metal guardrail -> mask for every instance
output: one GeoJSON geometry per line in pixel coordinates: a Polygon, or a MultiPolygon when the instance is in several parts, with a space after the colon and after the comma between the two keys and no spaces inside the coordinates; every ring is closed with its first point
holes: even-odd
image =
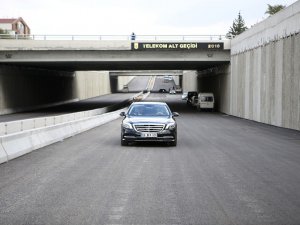
{"type": "MultiPolygon", "coordinates": [[[[81,41],[85,40],[89,41],[94,40],[94,41],[99,40],[110,40],[108,41],[117,40],[132,40],[132,35],[33,35],[35,34],[27,35],[22,35],[18,34],[14,35],[6,34],[0,34],[0,39],[5,39],[28,40],[66,40],[70,41],[74,40],[75,41],[79,40],[81,41]]],[[[136,35],[134,40],[139,41],[218,41],[227,39],[225,35],[136,35]]]]}

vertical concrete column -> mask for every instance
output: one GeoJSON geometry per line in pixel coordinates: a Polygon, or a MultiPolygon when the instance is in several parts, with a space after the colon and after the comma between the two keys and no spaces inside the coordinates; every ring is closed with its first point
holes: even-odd
{"type": "Polygon", "coordinates": [[[197,79],[197,75],[198,75],[197,71],[183,71],[183,77],[182,82],[183,92],[194,91],[198,91],[197,79]]]}
{"type": "Polygon", "coordinates": [[[284,58],[283,69],[283,75],[284,73],[282,85],[283,83],[283,93],[284,93],[282,101],[283,105],[283,126],[286,127],[291,127],[291,111],[293,106],[291,104],[291,99],[292,89],[291,91],[292,83],[292,69],[293,55],[291,54],[293,50],[292,47],[292,42],[290,38],[285,38],[287,39],[283,39],[284,55],[283,60],[284,58]]]}
{"type": "Polygon", "coordinates": [[[77,71],[76,74],[76,97],[81,100],[112,93],[111,92],[109,78],[109,72],[107,71],[77,71]]]}
{"type": "Polygon", "coordinates": [[[230,107],[231,89],[231,85],[230,87],[231,81],[231,76],[230,69],[231,71],[230,65],[229,65],[225,67],[224,72],[223,74],[219,75],[219,88],[218,92],[220,93],[219,100],[219,111],[228,114],[230,114],[230,107]]]}
{"type": "Polygon", "coordinates": [[[249,119],[253,119],[253,93],[255,90],[253,89],[254,81],[254,65],[255,67],[254,60],[254,53],[255,52],[251,51],[249,53],[249,85],[248,83],[249,89],[249,111],[248,113],[249,119]]]}
{"type": "Polygon", "coordinates": [[[293,37],[295,38],[294,45],[294,74],[295,82],[294,80],[295,86],[295,92],[294,90],[295,97],[294,95],[295,101],[294,99],[295,105],[295,123],[293,123],[293,128],[296,129],[300,130],[300,88],[300,46],[300,36],[299,34],[293,37]]]}
{"type": "Polygon", "coordinates": [[[284,51],[283,47],[283,43],[284,42],[280,41],[276,44],[275,49],[275,55],[276,53],[275,62],[275,84],[274,93],[275,91],[274,114],[275,114],[273,120],[274,125],[279,126],[283,125],[282,124],[282,110],[283,110],[282,106],[283,90],[282,92],[283,85],[282,81],[283,75],[283,55],[284,57],[283,51],[284,51]]]}
{"type": "Polygon", "coordinates": [[[261,107],[261,79],[261,67],[262,53],[261,48],[259,48],[253,51],[255,52],[254,56],[256,60],[255,61],[254,77],[254,84],[253,91],[254,89],[253,96],[253,108],[254,110],[253,115],[254,115],[253,119],[256,121],[260,121],[261,115],[260,117],[261,107]]]}
{"type": "Polygon", "coordinates": [[[250,116],[250,64],[251,66],[250,59],[250,53],[248,50],[245,55],[245,68],[244,66],[245,72],[245,79],[243,83],[244,85],[244,89],[243,89],[245,93],[244,98],[244,116],[247,120],[248,119],[250,118],[249,114],[250,116]]]}
{"type": "Polygon", "coordinates": [[[277,92],[276,94],[275,89],[276,77],[275,73],[276,65],[274,64],[275,60],[276,48],[276,43],[272,42],[270,45],[269,50],[269,60],[268,64],[269,82],[269,106],[271,110],[269,110],[268,119],[268,123],[270,124],[274,124],[276,115],[275,110],[275,104],[277,92]]]}
{"type": "Polygon", "coordinates": [[[299,118],[300,110],[299,112],[300,86],[300,68],[299,64],[300,56],[300,39],[299,35],[293,35],[292,37],[291,35],[292,49],[292,67],[291,80],[292,78],[291,85],[291,109],[292,107],[291,115],[291,119],[290,124],[291,122],[291,128],[295,129],[299,129],[299,126],[300,122],[299,118]]]}

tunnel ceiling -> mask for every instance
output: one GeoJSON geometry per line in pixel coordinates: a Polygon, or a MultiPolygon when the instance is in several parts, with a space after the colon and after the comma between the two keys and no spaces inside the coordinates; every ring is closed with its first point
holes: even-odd
{"type": "Polygon", "coordinates": [[[78,71],[101,70],[203,70],[221,65],[227,64],[230,62],[225,61],[207,62],[203,61],[199,62],[199,61],[195,62],[191,61],[167,62],[162,61],[148,62],[142,61],[144,62],[134,62],[129,62],[23,62],[5,63],[5,65],[10,65],[26,67],[52,70],[67,71],[78,71]]]}

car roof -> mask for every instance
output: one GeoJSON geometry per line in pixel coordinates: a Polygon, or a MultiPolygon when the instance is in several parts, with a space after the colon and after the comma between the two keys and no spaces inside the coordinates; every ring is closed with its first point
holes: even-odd
{"type": "Polygon", "coordinates": [[[152,104],[163,105],[168,105],[164,102],[135,102],[131,104],[134,105],[145,105],[150,104],[148,105],[152,104]]]}
{"type": "Polygon", "coordinates": [[[199,95],[213,95],[213,93],[199,93],[199,95]]]}

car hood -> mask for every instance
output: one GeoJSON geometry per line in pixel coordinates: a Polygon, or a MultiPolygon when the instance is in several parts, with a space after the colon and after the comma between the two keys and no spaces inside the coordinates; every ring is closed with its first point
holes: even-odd
{"type": "Polygon", "coordinates": [[[168,117],[164,116],[166,117],[129,117],[125,118],[124,122],[133,123],[170,123],[175,121],[172,118],[168,117]]]}

